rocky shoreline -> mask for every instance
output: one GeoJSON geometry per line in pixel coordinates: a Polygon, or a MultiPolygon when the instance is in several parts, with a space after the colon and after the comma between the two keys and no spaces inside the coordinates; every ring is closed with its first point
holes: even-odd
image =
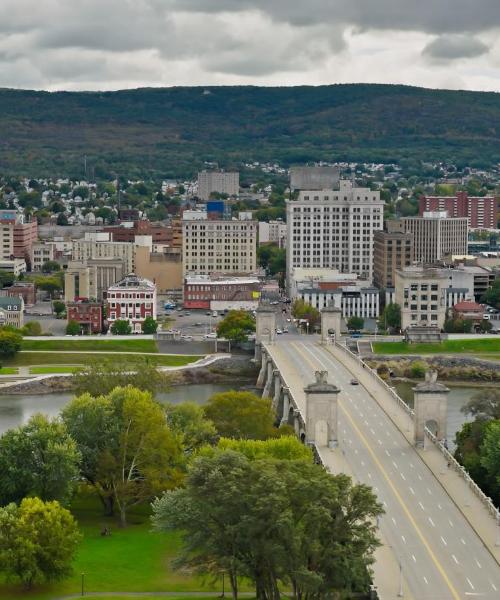
{"type": "MultiPolygon", "coordinates": [[[[176,370],[169,371],[172,386],[195,384],[214,383],[212,384],[238,382],[238,384],[249,385],[255,384],[258,373],[258,368],[250,358],[250,356],[229,356],[209,365],[189,368],[180,368],[176,370]]],[[[0,388],[0,395],[30,395],[45,394],[70,391],[74,389],[73,378],[69,376],[60,376],[57,375],[38,380],[29,379],[8,387],[0,388]]]]}

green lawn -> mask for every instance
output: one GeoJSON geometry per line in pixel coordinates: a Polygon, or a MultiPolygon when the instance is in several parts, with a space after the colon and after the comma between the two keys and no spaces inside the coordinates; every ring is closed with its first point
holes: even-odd
{"type": "MultiPolygon", "coordinates": [[[[71,353],[73,354],[42,352],[28,352],[22,351],[14,357],[10,359],[5,359],[4,363],[11,367],[18,366],[38,366],[61,365],[67,366],[69,362],[79,365],[88,364],[96,359],[93,353],[85,354],[71,353]]],[[[161,366],[183,366],[191,363],[203,357],[196,355],[151,355],[147,357],[152,363],[161,366]]],[[[112,360],[120,363],[136,361],[141,355],[110,354],[102,353],[99,358],[112,360]]]]}
{"type": "Polygon", "coordinates": [[[22,350],[38,350],[69,351],[114,352],[140,352],[155,353],[159,351],[155,340],[143,339],[136,339],[132,338],[124,340],[120,339],[116,340],[110,339],[94,338],[84,339],[76,337],[63,340],[46,340],[24,339],[22,343],[22,350]]]}
{"type": "Polygon", "coordinates": [[[30,367],[30,374],[34,375],[47,374],[72,373],[81,368],[80,366],[72,365],[74,366],[63,365],[59,366],[50,366],[30,367]]]}
{"type": "Polygon", "coordinates": [[[9,367],[4,367],[0,368],[0,375],[16,375],[18,374],[18,370],[17,368],[9,367]]]}
{"type": "Polygon", "coordinates": [[[392,354],[396,355],[405,354],[431,354],[444,353],[453,354],[457,353],[484,354],[493,353],[500,354],[500,338],[488,338],[486,339],[446,340],[440,343],[435,344],[431,343],[425,343],[409,344],[405,342],[375,342],[372,344],[373,350],[376,354],[392,354]]]}
{"type": "Polygon", "coordinates": [[[178,591],[219,591],[220,584],[215,586],[205,579],[172,569],[171,562],[180,550],[180,536],[174,532],[167,534],[152,532],[149,517],[149,507],[145,506],[131,512],[128,527],[123,529],[118,526],[116,519],[102,516],[100,504],[93,494],[85,493],[73,503],[72,510],[78,521],[84,537],[74,564],[74,573],[66,581],[38,587],[30,593],[23,592],[19,586],[0,582],[0,600],[12,600],[20,598],[47,600],[70,594],[79,593],[81,588],[81,573],[85,573],[85,590],[89,592],[118,592],[116,598],[120,598],[119,592],[178,591]],[[104,525],[111,529],[111,534],[108,538],[99,535],[104,525]]]}

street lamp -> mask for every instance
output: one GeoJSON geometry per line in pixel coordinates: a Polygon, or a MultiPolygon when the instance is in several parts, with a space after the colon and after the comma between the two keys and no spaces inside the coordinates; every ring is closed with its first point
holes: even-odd
{"type": "Polygon", "coordinates": [[[403,563],[399,562],[399,588],[398,597],[403,597],[403,571],[402,564],[403,563]]]}
{"type": "Polygon", "coordinates": [[[81,575],[81,595],[83,598],[84,594],[84,581],[85,573],[82,572],[81,575]]]}

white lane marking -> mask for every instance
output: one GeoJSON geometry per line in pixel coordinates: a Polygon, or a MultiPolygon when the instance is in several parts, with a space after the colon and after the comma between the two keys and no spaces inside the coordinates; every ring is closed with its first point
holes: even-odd
{"type": "Polygon", "coordinates": [[[475,561],[479,569],[483,568],[482,567],[478,560],[477,559],[476,557],[475,560],[475,561]]]}
{"type": "Polygon", "coordinates": [[[434,528],[435,526],[435,525],[432,519],[430,518],[432,517],[428,517],[428,519],[430,523],[434,528]]]}
{"type": "Polygon", "coordinates": [[[424,582],[428,585],[429,582],[428,581],[426,577],[424,575],[423,578],[424,582]]]}
{"type": "Polygon", "coordinates": [[[458,566],[459,562],[454,554],[451,555],[454,561],[458,566]]]}
{"type": "Polygon", "coordinates": [[[427,487],[427,491],[429,495],[432,495],[432,493],[430,489],[428,488],[427,487]]]}
{"type": "Polygon", "coordinates": [[[474,590],[475,589],[472,583],[469,578],[466,577],[466,579],[468,583],[472,590],[474,590]]]}
{"type": "Polygon", "coordinates": [[[394,517],[391,517],[391,519],[394,525],[396,526],[396,521],[394,517]]]}
{"type": "Polygon", "coordinates": [[[397,446],[397,442],[395,441],[393,441],[393,445],[396,446],[397,446]]]}
{"type": "Polygon", "coordinates": [[[378,444],[381,445],[382,445],[382,443],[380,439],[377,439],[378,444]]]}
{"type": "Polygon", "coordinates": [[[410,462],[409,464],[411,468],[415,468],[414,467],[413,463],[410,462]]]}
{"type": "Polygon", "coordinates": [[[421,480],[422,480],[422,478],[420,474],[418,474],[418,479],[421,480]]]}
{"type": "Polygon", "coordinates": [[[364,466],[365,466],[365,462],[363,461],[361,461],[361,465],[364,466]]]}
{"type": "Polygon", "coordinates": [[[444,545],[447,546],[447,543],[445,539],[441,536],[440,538],[444,545]]]}
{"type": "Polygon", "coordinates": [[[367,474],[370,480],[371,479],[372,479],[371,473],[367,473],[367,474]]]}
{"type": "Polygon", "coordinates": [[[462,538],[460,538],[462,544],[465,545],[466,545],[466,543],[464,539],[462,538]]]}
{"type": "Polygon", "coordinates": [[[405,482],[406,480],[406,479],[403,473],[400,473],[401,477],[405,482]]]}
{"type": "Polygon", "coordinates": [[[343,429],[343,433],[346,434],[346,429],[343,429]]]}
{"type": "Polygon", "coordinates": [[[425,510],[424,506],[423,506],[422,502],[419,501],[418,503],[422,510],[425,510]]]}
{"type": "Polygon", "coordinates": [[[397,465],[395,461],[392,461],[392,465],[393,465],[395,469],[397,469],[397,465]]]}
{"type": "Polygon", "coordinates": [[[449,519],[449,523],[451,527],[455,527],[454,526],[453,522],[449,519]]]}
{"type": "Polygon", "coordinates": [[[403,456],[406,456],[406,453],[405,452],[401,452],[402,457],[403,456]]]}
{"type": "Polygon", "coordinates": [[[441,504],[438,503],[437,505],[440,511],[441,509],[442,511],[442,508],[441,504]]]}
{"type": "Polygon", "coordinates": [[[490,581],[490,583],[494,591],[497,591],[497,588],[494,583],[490,581]]]}
{"type": "Polygon", "coordinates": [[[406,543],[406,541],[405,536],[401,535],[401,536],[403,543],[407,544],[406,543]]]}
{"type": "Polygon", "coordinates": [[[370,432],[374,435],[375,435],[375,432],[373,428],[370,428],[370,432]]]}
{"type": "Polygon", "coordinates": [[[369,426],[369,424],[367,420],[364,420],[364,424],[367,426],[369,426]]]}
{"type": "Polygon", "coordinates": [[[390,437],[390,433],[388,432],[386,432],[386,436],[389,437],[390,437]]]}
{"type": "Polygon", "coordinates": [[[354,452],[357,456],[358,453],[358,450],[356,449],[355,448],[354,452]]]}
{"type": "Polygon", "coordinates": [[[385,452],[387,456],[390,456],[390,454],[388,450],[386,449],[385,448],[385,452]]]}
{"type": "Polygon", "coordinates": [[[415,496],[415,493],[412,487],[409,487],[409,489],[413,496],[414,494],[415,496]]]}
{"type": "Polygon", "coordinates": [[[413,554],[411,555],[414,562],[416,563],[416,558],[413,554]]]}

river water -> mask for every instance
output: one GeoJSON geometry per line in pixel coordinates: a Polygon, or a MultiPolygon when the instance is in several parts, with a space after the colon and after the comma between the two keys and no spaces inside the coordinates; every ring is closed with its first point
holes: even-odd
{"type": "MultiPolygon", "coordinates": [[[[23,424],[35,413],[43,413],[52,417],[57,416],[63,407],[75,396],[71,393],[51,393],[53,394],[30,395],[0,395],[0,433],[23,424]]],[[[192,384],[190,385],[174,386],[166,393],[157,394],[157,399],[162,402],[179,403],[187,400],[203,404],[215,393],[229,390],[239,386],[227,384],[192,384]]]]}

